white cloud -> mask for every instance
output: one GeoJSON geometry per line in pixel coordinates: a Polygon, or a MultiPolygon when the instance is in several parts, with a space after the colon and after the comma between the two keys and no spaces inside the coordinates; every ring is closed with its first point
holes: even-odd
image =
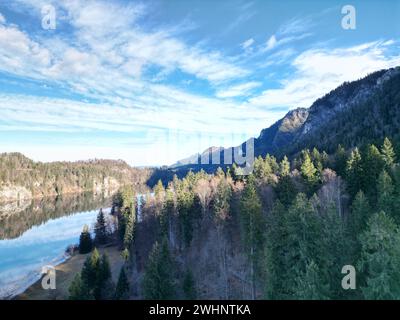
{"type": "Polygon", "coordinates": [[[272,49],[276,46],[277,42],[277,40],[275,36],[276,35],[272,35],[268,40],[266,44],[266,46],[265,50],[267,50],[267,51],[272,49]]]}
{"type": "Polygon", "coordinates": [[[252,38],[249,39],[245,41],[241,44],[242,49],[246,50],[246,49],[250,48],[254,43],[256,41],[252,38]]]}
{"type": "Polygon", "coordinates": [[[266,108],[281,107],[308,107],[317,99],[346,81],[351,81],[365,76],[370,73],[378,70],[395,66],[400,65],[400,56],[386,57],[384,53],[386,47],[380,42],[374,42],[348,48],[340,49],[317,49],[305,51],[291,62],[294,69],[293,76],[281,81],[281,88],[265,90],[260,96],[250,99],[250,103],[257,106],[266,108]]]}
{"type": "Polygon", "coordinates": [[[245,83],[233,86],[217,91],[216,96],[220,98],[229,98],[241,96],[246,96],[250,94],[251,90],[252,90],[262,85],[262,83],[258,82],[248,82],[246,83],[245,83]]]}
{"type": "Polygon", "coordinates": [[[4,24],[6,21],[3,15],[0,13],[0,24],[4,24]]]}
{"type": "Polygon", "coordinates": [[[17,74],[32,74],[40,71],[41,69],[49,66],[51,59],[51,53],[45,48],[35,41],[31,40],[27,34],[21,31],[16,26],[10,26],[0,25],[0,69],[17,74]]]}

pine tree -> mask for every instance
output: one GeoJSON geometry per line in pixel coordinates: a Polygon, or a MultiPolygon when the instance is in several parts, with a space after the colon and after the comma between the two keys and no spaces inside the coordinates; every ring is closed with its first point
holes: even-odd
{"type": "MultiPolygon", "coordinates": [[[[311,259],[319,266],[323,263],[326,253],[324,249],[323,243],[319,237],[322,233],[322,229],[321,222],[317,214],[304,194],[299,193],[294,202],[287,212],[285,224],[285,231],[288,235],[287,237],[285,253],[283,259],[282,278],[282,298],[291,299],[297,295],[295,291],[300,277],[306,275],[306,268],[311,259]]],[[[319,270],[323,271],[322,266],[319,270]]]]}
{"type": "Polygon", "coordinates": [[[369,145],[365,151],[362,160],[363,175],[362,176],[362,189],[373,203],[376,203],[377,199],[376,181],[378,180],[379,175],[382,171],[384,167],[384,163],[381,155],[378,149],[375,145],[369,145]]]}
{"type": "Polygon", "coordinates": [[[392,215],[395,219],[398,217],[393,216],[394,202],[395,201],[394,196],[394,188],[391,177],[389,175],[384,169],[378,179],[377,191],[378,195],[378,205],[377,207],[379,211],[383,211],[387,214],[392,215]]]}
{"type": "Polygon", "coordinates": [[[194,278],[192,272],[189,270],[187,270],[184,277],[183,282],[183,291],[185,295],[185,299],[190,300],[195,300],[197,299],[197,295],[194,278]]]}
{"type": "Polygon", "coordinates": [[[337,175],[344,177],[346,173],[346,169],[347,157],[345,149],[339,144],[335,153],[334,158],[334,167],[333,165],[334,170],[339,174],[337,175]]]}
{"type": "Polygon", "coordinates": [[[301,166],[301,173],[307,187],[308,194],[312,194],[314,191],[318,180],[317,171],[317,170],[314,165],[309,154],[309,152],[303,152],[303,162],[301,166]]]}
{"type": "Polygon", "coordinates": [[[296,188],[294,184],[290,175],[283,175],[279,180],[279,181],[275,186],[275,191],[279,200],[281,201],[281,203],[287,207],[291,204],[296,196],[297,192],[296,188]]]}
{"type": "Polygon", "coordinates": [[[97,221],[95,227],[95,242],[99,244],[105,244],[107,241],[107,232],[105,218],[104,214],[102,209],[101,208],[97,217],[97,221]]]}
{"type": "Polygon", "coordinates": [[[131,246],[134,240],[134,233],[135,229],[136,219],[135,209],[133,203],[131,203],[130,208],[125,210],[124,221],[125,219],[125,229],[123,241],[124,247],[129,249],[131,246]]]}
{"type": "Polygon", "coordinates": [[[361,288],[364,298],[369,300],[388,299],[400,299],[400,237],[398,228],[391,217],[390,217],[382,211],[371,217],[368,223],[367,228],[361,236],[360,239],[362,246],[361,258],[357,266],[359,271],[362,276],[361,282],[362,284],[361,288]]]}
{"type": "Polygon", "coordinates": [[[279,170],[279,174],[280,172],[281,177],[288,176],[290,173],[290,162],[289,162],[287,157],[285,155],[284,157],[280,163],[279,170]]]}
{"type": "Polygon", "coordinates": [[[357,147],[351,153],[346,165],[346,180],[348,183],[348,191],[353,198],[359,191],[363,189],[363,181],[362,181],[364,173],[363,171],[361,155],[357,147]]]}
{"type": "Polygon", "coordinates": [[[107,299],[113,299],[114,285],[112,282],[110,266],[109,264],[108,257],[104,254],[103,254],[98,264],[96,271],[96,278],[93,290],[93,294],[96,300],[107,299]]]}
{"type": "Polygon", "coordinates": [[[257,193],[254,176],[250,175],[240,200],[240,212],[242,232],[242,239],[243,241],[249,256],[251,267],[252,291],[252,299],[256,299],[256,287],[255,287],[257,275],[258,264],[262,253],[264,240],[264,220],[261,208],[261,201],[257,193]]]}
{"type": "Polygon", "coordinates": [[[264,254],[264,274],[263,274],[265,298],[268,299],[281,299],[285,293],[282,285],[285,277],[285,263],[284,258],[286,253],[288,240],[288,235],[286,231],[286,215],[287,211],[280,201],[278,199],[274,204],[274,206],[267,218],[267,227],[264,254]]]}
{"type": "Polygon", "coordinates": [[[80,236],[79,245],[79,253],[82,254],[90,253],[93,247],[93,243],[89,229],[87,225],[86,224],[83,228],[83,230],[80,236]]]}
{"type": "Polygon", "coordinates": [[[161,179],[160,179],[154,188],[154,192],[155,198],[159,201],[161,201],[163,198],[165,194],[165,189],[162,183],[161,179]]]}
{"type": "Polygon", "coordinates": [[[219,221],[224,221],[228,218],[230,209],[230,201],[232,193],[231,187],[229,185],[226,181],[225,178],[218,183],[216,193],[214,197],[213,206],[213,210],[215,217],[219,223],[219,221]]]}
{"type": "Polygon", "coordinates": [[[321,277],[321,273],[318,267],[312,259],[306,266],[304,271],[299,274],[295,280],[296,285],[294,291],[294,298],[301,300],[324,300],[328,299],[329,291],[329,286],[324,281],[321,277]]]}
{"type": "Polygon", "coordinates": [[[256,178],[263,179],[269,176],[272,172],[272,170],[269,163],[265,161],[264,160],[260,155],[259,157],[255,158],[254,162],[254,166],[253,173],[256,178]]]}
{"type": "Polygon", "coordinates": [[[81,280],[81,276],[79,272],[78,274],[75,275],[75,276],[69,287],[69,300],[92,300],[93,298],[87,285],[84,281],[81,280]]]}
{"type": "Polygon", "coordinates": [[[362,191],[359,191],[356,195],[353,201],[351,208],[351,213],[349,219],[349,224],[352,234],[356,236],[360,233],[365,230],[366,225],[370,215],[371,210],[367,199],[362,191]]]}
{"type": "Polygon", "coordinates": [[[97,273],[99,268],[100,260],[100,256],[96,248],[95,248],[91,254],[91,255],[87,257],[85,261],[81,272],[81,276],[82,282],[84,282],[90,290],[95,287],[97,277],[97,273]]]}
{"type": "Polygon", "coordinates": [[[386,167],[387,170],[391,169],[396,160],[396,157],[391,141],[386,137],[382,146],[381,151],[382,157],[386,167]]]}
{"type": "Polygon", "coordinates": [[[114,298],[117,300],[127,300],[129,297],[129,293],[130,289],[128,280],[125,272],[125,268],[123,267],[122,266],[119,274],[118,281],[116,287],[115,294],[114,298]]]}
{"type": "Polygon", "coordinates": [[[174,272],[174,264],[168,248],[167,240],[164,240],[161,245],[156,242],[150,254],[143,279],[143,294],[145,299],[150,300],[163,300],[174,299],[175,295],[174,272]]]}

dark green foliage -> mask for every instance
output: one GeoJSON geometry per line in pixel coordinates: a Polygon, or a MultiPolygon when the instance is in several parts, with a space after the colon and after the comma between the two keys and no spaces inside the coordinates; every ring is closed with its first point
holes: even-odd
{"type": "Polygon", "coordinates": [[[119,274],[118,281],[116,286],[115,295],[115,300],[127,300],[129,297],[129,292],[130,288],[128,280],[125,272],[125,268],[123,267],[122,267],[119,274]]]}
{"type": "Polygon", "coordinates": [[[283,175],[279,180],[275,187],[275,191],[278,198],[281,202],[281,203],[287,207],[291,204],[296,196],[297,192],[296,188],[293,182],[291,177],[288,175],[283,175]]]}
{"type": "Polygon", "coordinates": [[[190,300],[196,300],[197,298],[197,293],[195,281],[192,272],[189,270],[187,270],[184,277],[183,282],[183,290],[185,297],[185,299],[190,300]]]}
{"type": "Polygon", "coordinates": [[[80,273],[76,276],[69,289],[71,300],[79,300],[94,299],[98,300],[111,299],[113,298],[114,286],[112,282],[110,268],[107,256],[103,255],[101,259],[96,247],[90,256],[87,257],[80,273]]]}
{"type": "Polygon", "coordinates": [[[339,175],[342,177],[344,177],[346,173],[347,157],[347,155],[345,149],[339,144],[337,149],[334,155],[334,164],[333,168],[337,173],[339,175]]]}
{"type": "Polygon", "coordinates": [[[252,289],[252,296],[255,300],[255,285],[258,273],[260,273],[259,266],[263,250],[265,223],[264,218],[262,214],[261,201],[257,193],[254,176],[250,175],[240,200],[240,219],[242,232],[241,233],[243,242],[250,261],[251,267],[252,289]]]}
{"type": "Polygon", "coordinates": [[[361,190],[364,191],[363,188],[363,173],[364,175],[363,169],[361,155],[357,147],[351,153],[346,165],[346,180],[348,184],[348,190],[352,198],[361,190]]]}
{"type": "Polygon", "coordinates": [[[152,300],[166,300],[175,298],[175,284],[174,263],[169,251],[167,242],[165,239],[161,244],[155,243],[149,257],[146,267],[142,284],[143,286],[143,295],[145,299],[152,300]]]}
{"type": "Polygon", "coordinates": [[[81,254],[85,254],[91,252],[93,247],[93,243],[89,229],[87,225],[85,225],[82,232],[80,236],[79,245],[79,253],[81,254]]]}
{"type": "Polygon", "coordinates": [[[391,178],[388,173],[384,169],[379,176],[378,181],[377,189],[378,199],[377,208],[379,211],[383,211],[396,219],[397,218],[394,214],[395,209],[395,205],[394,196],[395,198],[394,190],[394,186],[391,178]]]}
{"type": "Polygon", "coordinates": [[[359,191],[355,197],[352,203],[351,209],[351,213],[349,219],[349,224],[351,227],[353,232],[355,233],[363,231],[369,218],[371,211],[370,206],[368,200],[363,192],[359,191]]]}
{"type": "Polygon", "coordinates": [[[359,272],[362,276],[361,283],[361,288],[364,298],[373,300],[380,299],[400,299],[400,237],[398,228],[392,219],[382,211],[370,218],[367,228],[360,238],[362,246],[361,258],[358,264],[358,268],[359,272]]]}
{"type": "Polygon", "coordinates": [[[135,207],[134,207],[133,203],[131,203],[129,208],[126,208],[124,212],[123,218],[124,222],[124,229],[123,244],[125,248],[130,248],[132,245],[134,240],[134,236],[136,221],[135,207]]]}
{"type": "Polygon", "coordinates": [[[69,288],[69,299],[72,300],[90,300],[94,299],[94,298],[90,292],[86,282],[82,281],[80,273],[76,274],[69,288]]]}
{"type": "Polygon", "coordinates": [[[95,227],[95,242],[101,245],[106,243],[108,239],[107,228],[104,214],[102,209],[101,208],[97,217],[97,221],[95,227]]]}
{"type": "Polygon", "coordinates": [[[295,279],[295,283],[294,298],[301,300],[323,300],[328,299],[329,293],[329,287],[324,281],[321,276],[322,272],[320,271],[318,267],[312,259],[305,267],[305,271],[301,271],[297,278],[295,279]]]}
{"type": "Polygon", "coordinates": [[[363,153],[362,157],[362,161],[363,175],[361,176],[362,184],[362,189],[371,200],[375,203],[377,199],[376,180],[377,182],[378,178],[384,167],[384,164],[381,153],[375,145],[369,145],[363,153]]]}

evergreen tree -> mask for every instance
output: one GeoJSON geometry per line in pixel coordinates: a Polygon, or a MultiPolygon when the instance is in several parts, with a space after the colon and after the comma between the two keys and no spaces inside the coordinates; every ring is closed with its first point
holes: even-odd
{"type": "Polygon", "coordinates": [[[367,221],[368,221],[371,211],[368,200],[362,191],[359,191],[356,195],[353,201],[351,208],[351,213],[349,219],[349,224],[351,232],[356,236],[365,229],[367,221]]]}
{"type": "Polygon", "coordinates": [[[91,254],[91,255],[87,257],[85,261],[81,272],[81,276],[82,282],[84,282],[90,290],[95,287],[97,277],[97,273],[99,268],[100,260],[100,256],[96,248],[95,248],[91,254]]]}
{"type": "Polygon", "coordinates": [[[175,295],[174,272],[174,264],[168,248],[167,240],[164,240],[161,245],[156,242],[150,254],[145,271],[143,279],[143,294],[145,299],[150,300],[165,300],[174,299],[175,295]]]}
{"type": "Polygon", "coordinates": [[[376,181],[378,180],[379,175],[382,171],[384,167],[384,162],[383,164],[382,156],[378,149],[375,145],[369,145],[365,151],[362,160],[363,175],[362,176],[362,189],[373,203],[375,203],[377,199],[376,181]]]}
{"type": "Polygon", "coordinates": [[[362,181],[364,173],[363,171],[361,155],[357,147],[351,153],[346,165],[346,175],[348,186],[348,191],[353,198],[359,191],[363,189],[363,181],[362,181]]]}
{"type": "Polygon", "coordinates": [[[86,282],[82,281],[80,273],[79,273],[75,275],[75,276],[69,287],[69,300],[91,300],[94,298],[93,297],[90,292],[86,282]]]}
{"type": "Polygon", "coordinates": [[[86,224],[83,228],[83,230],[80,236],[79,245],[79,253],[82,254],[90,253],[93,247],[93,243],[89,229],[87,225],[86,224]]]}
{"type": "Polygon", "coordinates": [[[218,183],[216,193],[214,197],[213,206],[213,211],[215,215],[215,217],[218,221],[222,220],[223,222],[229,216],[230,206],[230,201],[232,193],[232,192],[231,188],[227,182],[223,179],[218,183]]]}
{"type": "Polygon", "coordinates": [[[285,291],[282,285],[284,281],[286,265],[284,259],[287,248],[288,238],[286,220],[286,213],[287,211],[280,201],[277,199],[271,212],[267,217],[267,228],[264,255],[264,270],[263,279],[265,283],[264,291],[265,291],[265,299],[280,299],[284,296],[285,291]]]}
{"type": "Polygon", "coordinates": [[[361,236],[360,239],[362,246],[361,258],[357,266],[362,277],[361,281],[362,285],[361,289],[365,299],[371,300],[386,299],[400,299],[400,237],[398,228],[391,217],[390,217],[382,211],[371,217],[368,223],[367,228],[361,236]]]}
{"type": "Polygon", "coordinates": [[[287,207],[291,204],[296,196],[297,191],[295,186],[290,175],[283,175],[279,180],[279,181],[275,186],[275,191],[279,200],[287,207]]]}
{"type": "Polygon", "coordinates": [[[184,277],[183,282],[183,291],[185,295],[185,299],[190,300],[195,300],[197,299],[197,295],[195,283],[193,275],[191,271],[189,270],[187,270],[184,277]]]}
{"type": "Polygon", "coordinates": [[[270,155],[271,154],[267,154],[265,160],[266,165],[270,168],[272,173],[277,174],[279,170],[279,166],[275,157],[270,155]]]}
{"type": "Polygon", "coordinates": [[[347,157],[345,149],[339,144],[334,156],[334,167],[333,165],[334,170],[338,173],[339,176],[344,177],[346,173],[346,169],[347,157]]]}
{"type": "Polygon", "coordinates": [[[121,267],[121,268],[118,279],[117,286],[116,284],[115,297],[113,297],[117,300],[127,300],[129,297],[129,291],[130,289],[128,280],[125,272],[125,268],[123,267],[121,267]]]}
{"type": "Polygon", "coordinates": [[[393,216],[393,211],[394,205],[394,188],[391,177],[389,175],[384,169],[380,175],[379,175],[377,188],[378,198],[378,210],[383,211],[388,214],[391,215],[396,219],[397,217],[393,216]]]}
{"type": "Polygon", "coordinates": [[[130,208],[125,210],[124,221],[125,219],[125,229],[123,241],[124,247],[129,249],[131,246],[134,240],[134,236],[136,220],[135,208],[133,203],[131,203],[130,208]]]}
{"type": "Polygon", "coordinates": [[[112,298],[113,289],[113,285],[111,279],[111,272],[109,263],[108,258],[105,254],[103,254],[98,265],[96,272],[96,279],[94,289],[94,296],[96,300],[104,299],[108,299],[112,298]]]}
{"type": "Polygon", "coordinates": [[[154,188],[154,192],[155,198],[159,201],[161,201],[163,198],[165,194],[165,189],[163,185],[161,180],[158,180],[158,182],[154,188]]]}
{"type": "Polygon", "coordinates": [[[258,264],[262,252],[264,240],[264,221],[261,208],[261,202],[257,193],[254,176],[250,175],[240,200],[240,207],[242,234],[242,238],[250,259],[251,267],[252,289],[252,298],[255,299],[256,288],[255,287],[258,264]]]}
{"type": "Polygon", "coordinates": [[[97,217],[97,221],[95,227],[95,242],[99,244],[105,244],[107,241],[107,230],[106,226],[105,217],[102,209],[100,209],[100,210],[97,217]]]}
{"type": "Polygon", "coordinates": [[[272,170],[269,163],[266,161],[260,156],[254,159],[254,166],[253,173],[256,178],[258,178],[262,179],[268,177],[272,172],[272,170]]]}
{"type": "Polygon", "coordinates": [[[281,177],[288,176],[290,173],[290,162],[289,162],[287,157],[285,155],[284,157],[280,163],[279,168],[279,172],[281,176],[281,177]]]}
{"type": "Polygon", "coordinates": [[[312,259],[306,266],[304,271],[295,279],[296,286],[294,292],[294,298],[301,300],[324,300],[328,299],[329,287],[324,281],[321,277],[321,273],[318,267],[312,259]]]}
{"type": "Polygon", "coordinates": [[[396,157],[391,141],[386,137],[382,146],[381,151],[382,157],[386,167],[387,170],[391,169],[396,160],[396,157]]]}
{"type": "Polygon", "coordinates": [[[310,201],[308,201],[305,195],[300,193],[297,196],[294,202],[288,211],[286,218],[286,226],[285,231],[288,235],[286,240],[286,249],[283,259],[282,278],[282,298],[291,299],[297,295],[295,291],[300,278],[306,275],[306,268],[312,259],[320,268],[319,270],[323,271],[322,265],[326,255],[324,248],[323,243],[319,237],[322,233],[322,228],[320,220],[313,208],[310,201]]]}
{"type": "Polygon", "coordinates": [[[303,152],[303,162],[301,166],[301,173],[307,187],[308,194],[312,194],[314,191],[318,180],[317,171],[317,170],[314,165],[309,154],[309,152],[303,152]]]}

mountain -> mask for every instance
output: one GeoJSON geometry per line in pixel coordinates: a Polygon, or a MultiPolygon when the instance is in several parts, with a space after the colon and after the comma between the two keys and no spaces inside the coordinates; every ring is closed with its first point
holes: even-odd
{"type": "MultiPolygon", "coordinates": [[[[332,153],[340,143],[347,148],[380,141],[387,135],[395,141],[400,141],[399,131],[400,125],[400,67],[375,72],[361,79],[351,82],[346,82],[316,101],[308,108],[300,108],[289,111],[284,117],[268,128],[262,130],[258,138],[250,139],[235,148],[245,150],[246,142],[254,141],[254,156],[264,156],[269,153],[278,157],[285,155],[293,156],[302,149],[315,147],[332,153]]],[[[206,150],[200,155],[198,154],[177,162],[171,169],[176,173],[185,172],[192,170],[196,171],[202,169],[209,172],[215,170],[218,166],[225,167],[222,165],[205,163],[198,160],[207,158],[208,154],[210,159],[219,159],[223,164],[224,154],[233,152],[234,148],[219,148],[213,147],[206,150]]]]}

